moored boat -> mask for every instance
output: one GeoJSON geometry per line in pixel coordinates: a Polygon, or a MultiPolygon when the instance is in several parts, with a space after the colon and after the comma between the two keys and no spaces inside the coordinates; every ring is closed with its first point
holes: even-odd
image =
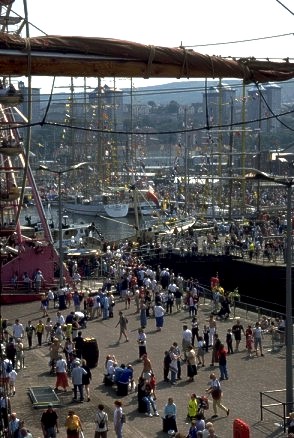
{"type": "Polygon", "coordinates": [[[129,208],[129,204],[128,200],[120,197],[113,193],[106,193],[106,192],[100,195],[95,195],[89,199],[87,199],[82,196],[76,196],[73,202],[68,201],[63,204],[64,209],[68,212],[88,216],[93,216],[93,217],[106,214],[112,218],[122,218],[127,216],[129,208]]]}
{"type": "Polygon", "coordinates": [[[103,199],[102,195],[96,195],[91,199],[87,199],[82,196],[76,196],[73,201],[68,201],[63,203],[63,207],[67,212],[89,216],[97,216],[104,213],[104,206],[103,199]]]}
{"type": "Polygon", "coordinates": [[[105,204],[104,207],[105,212],[109,217],[114,218],[122,218],[127,216],[129,209],[129,204],[127,203],[108,203],[110,204],[105,204]]]}
{"type": "MultiPolygon", "coordinates": [[[[158,209],[158,207],[153,203],[151,203],[147,201],[140,201],[142,202],[138,202],[138,213],[142,216],[151,216],[155,214],[158,209]]],[[[135,207],[133,203],[130,203],[129,210],[128,214],[134,214],[135,212],[135,207]]]]}
{"type": "MultiPolygon", "coordinates": [[[[94,223],[89,224],[73,224],[66,226],[62,228],[62,245],[64,249],[70,248],[73,249],[92,246],[92,247],[100,248],[103,237],[101,233],[97,228],[94,223]]],[[[59,229],[52,230],[52,234],[54,242],[54,245],[57,249],[59,246],[59,229]]]]}
{"type": "Polygon", "coordinates": [[[108,190],[103,193],[103,198],[104,210],[106,214],[110,217],[115,218],[122,218],[127,216],[129,209],[129,192],[123,187],[109,187],[108,190]]]}
{"type": "Polygon", "coordinates": [[[196,221],[194,216],[189,216],[179,217],[173,216],[171,217],[167,217],[163,218],[157,217],[145,222],[144,228],[147,229],[155,235],[175,234],[186,231],[194,225],[196,221]]]}

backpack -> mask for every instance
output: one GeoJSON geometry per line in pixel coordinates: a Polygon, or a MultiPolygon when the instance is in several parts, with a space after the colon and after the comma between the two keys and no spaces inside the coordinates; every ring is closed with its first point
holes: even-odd
{"type": "Polygon", "coordinates": [[[105,414],[102,419],[102,421],[101,419],[98,425],[100,429],[103,429],[105,426],[105,414]]]}
{"type": "Polygon", "coordinates": [[[11,361],[7,361],[9,362],[6,362],[5,370],[8,375],[13,369],[11,361]]]}

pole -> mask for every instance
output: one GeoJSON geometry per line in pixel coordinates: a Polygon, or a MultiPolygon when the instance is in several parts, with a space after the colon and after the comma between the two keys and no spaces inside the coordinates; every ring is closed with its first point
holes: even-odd
{"type": "MultiPolygon", "coordinates": [[[[243,81],[242,104],[242,127],[243,125],[242,132],[242,154],[241,159],[242,177],[245,178],[245,174],[246,146],[246,135],[245,131],[246,121],[246,110],[245,106],[246,98],[246,92],[245,81],[243,81]]],[[[246,206],[245,208],[246,200],[246,190],[245,179],[243,179],[241,185],[242,183],[242,211],[241,209],[242,214],[246,214],[246,206]]]]}
{"type": "Polygon", "coordinates": [[[133,199],[134,208],[135,218],[136,236],[139,236],[140,234],[140,225],[138,211],[138,205],[137,188],[135,183],[134,181],[133,199]]]}
{"type": "Polygon", "coordinates": [[[62,174],[75,170],[87,164],[87,162],[81,162],[68,168],[63,170],[59,170],[51,169],[46,166],[40,164],[39,169],[50,172],[57,175],[58,181],[58,205],[59,227],[59,258],[60,262],[59,271],[59,285],[61,289],[64,286],[63,281],[63,250],[62,227],[62,211],[61,188],[61,178],[62,174]]]}
{"type": "Polygon", "coordinates": [[[292,232],[291,209],[292,181],[287,184],[287,226],[286,249],[286,401],[287,405],[286,407],[288,415],[293,409],[293,368],[292,360],[293,344],[293,334],[292,311],[292,241],[292,232]]]}
{"type": "Polygon", "coordinates": [[[185,192],[184,191],[185,199],[185,213],[189,212],[188,211],[189,194],[188,189],[189,191],[188,183],[189,185],[188,174],[188,145],[187,126],[187,107],[185,107],[184,112],[185,135],[185,184],[184,188],[185,192]]]}
{"type": "Polygon", "coordinates": [[[233,172],[232,166],[233,166],[232,158],[233,150],[233,144],[234,140],[233,133],[234,105],[233,98],[231,98],[230,111],[230,125],[229,142],[230,150],[229,148],[230,153],[229,158],[229,173],[230,177],[229,184],[229,221],[233,220],[232,219],[232,202],[233,186],[233,182],[232,178],[233,172]]]}
{"type": "MultiPolygon", "coordinates": [[[[258,118],[259,122],[258,126],[259,130],[258,136],[257,151],[257,167],[260,172],[261,170],[261,126],[262,128],[261,121],[261,93],[260,90],[258,94],[259,98],[259,109],[258,118]]],[[[260,180],[258,180],[257,183],[257,199],[256,208],[259,213],[260,211],[260,180]]]]}
{"type": "Polygon", "coordinates": [[[61,172],[57,172],[58,178],[58,204],[59,224],[59,257],[60,261],[59,272],[59,284],[60,288],[63,288],[63,249],[62,228],[62,212],[61,191],[61,172]]]}

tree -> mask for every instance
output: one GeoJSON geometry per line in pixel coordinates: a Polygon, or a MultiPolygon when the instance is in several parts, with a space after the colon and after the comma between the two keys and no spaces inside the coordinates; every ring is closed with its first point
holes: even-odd
{"type": "Polygon", "coordinates": [[[170,101],[168,105],[166,107],[166,112],[170,114],[178,113],[179,106],[180,106],[176,101],[172,100],[173,101],[170,101]]]}
{"type": "Polygon", "coordinates": [[[153,101],[148,101],[148,104],[151,108],[152,106],[152,109],[156,108],[157,104],[153,101]]]}

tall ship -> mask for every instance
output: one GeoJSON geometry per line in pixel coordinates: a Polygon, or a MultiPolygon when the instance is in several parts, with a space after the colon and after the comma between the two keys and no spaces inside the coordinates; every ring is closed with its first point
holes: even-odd
{"type": "Polygon", "coordinates": [[[123,160],[119,150],[123,148],[123,140],[118,140],[114,132],[118,128],[117,113],[121,112],[122,102],[121,91],[116,89],[115,85],[111,87],[102,84],[101,78],[97,78],[97,86],[88,86],[85,79],[85,85],[81,91],[75,80],[71,78],[70,87],[63,87],[68,89],[66,107],[66,116],[64,122],[64,128],[61,135],[61,145],[56,150],[56,158],[68,162],[69,153],[74,162],[88,161],[89,166],[85,168],[83,174],[75,178],[74,174],[70,175],[71,187],[69,194],[66,198],[64,204],[65,210],[71,213],[94,217],[102,215],[113,218],[122,218],[128,215],[129,207],[129,191],[125,180],[121,179],[120,172],[123,160]],[[85,130],[77,129],[80,124],[84,126],[85,130]]]}
{"type": "MultiPolygon", "coordinates": [[[[30,163],[31,151],[31,129],[30,122],[31,110],[30,106],[31,98],[29,89],[23,90],[23,83],[13,76],[2,76],[0,83],[0,263],[1,267],[0,284],[0,304],[16,303],[40,299],[39,291],[35,281],[37,275],[41,270],[44,281],[42,291],[58,287],[62,281],[70,282],[70,277],[65,266],[62,271],[65,279],[60,280],[60,255],[55,247],[51,231],[30,163]],[[27,190],[29,186],[30,196],[34,201],[39,220],[40,232],[34,226],[26,226],[22,223],[23,217],[22,213],[27,201],[27,190]],[[24,116],[24,107],[28,113],[24,116]]],[[[26,24],[26,16],[25,11],[21,14],[14,14],[12,10],[13,0],[1,0],[0,5],[0,11],[1,35],[14,35],[18,36],[26,24]]]]}

